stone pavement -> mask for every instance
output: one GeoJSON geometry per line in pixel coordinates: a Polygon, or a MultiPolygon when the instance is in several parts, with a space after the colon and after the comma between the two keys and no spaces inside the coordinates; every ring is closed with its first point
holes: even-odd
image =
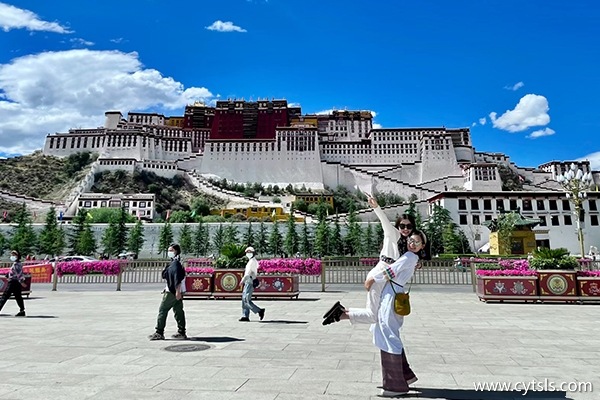
{"type": "MultiPolygon", "coordinates": [[[[346,320],[326,327],[321,325],[322,315],[338,298],[346,306],[363,307],[366,293],[358,286],[332,286],[327,293],[320,293],[318,286],[303,285],[299,300],[256,300],[268,310],[262,323],[252,314],[250,323],[239,323],[240,300],[187,300],[185,305],[190,341],[147,341],[153,331],[162,285],[124,286],[122,293],[101,285],[60,286],[58,292],[51,292],[49,285],[34,285],[32,298],[26,301],[28,318],[14,318],[17,308],[13,299],[9,300],[0,317],[0,330],[3,339],[0,343],[0,399],[56,400],[61,399],[242,399],[291,400],[300,399],[345,400],[378,398],[381,375],[378,350],[372,345],[368,326],[351,326],[346,320]],[[170,345],[209,346],[206,351],[170,352],[163,350],[170,345]]],[[[470,287],[412,286],[413,314],[406,318],[403,333],[408,359],[419,380],[408,398],[445,399],[600,399],[600,305],[486,304],[478,301],[470,287]],[[533,381],[557,384],[561,382],[593,382],[595,393],[557,392],[530,392],[526,397],[517,392],[476,392],[474,382],[503,382],[511,384],[533,381]]],[[[174,333],[176,326],[171,313],[167,323],[167,335],[174,333]]]]}

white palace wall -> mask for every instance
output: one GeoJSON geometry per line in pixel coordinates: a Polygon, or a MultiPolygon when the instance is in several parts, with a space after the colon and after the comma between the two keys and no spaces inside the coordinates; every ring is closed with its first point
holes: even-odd
{"type": "Polygon", "coordinates": [[[323,180],[316,136],[316,130],[293,138],[285,132],[278,131],[276,140],[252,141],[253,142],[211,141],[206,143],[202,160],[199,164],[198,173],[205,175],[214,175],[241,183],[252,182],[259,182],[265,185],[276,185],[284,187],[289,184],[296,186],[305,185],[306,188],[317,189],[323,189],[323,180]]]}

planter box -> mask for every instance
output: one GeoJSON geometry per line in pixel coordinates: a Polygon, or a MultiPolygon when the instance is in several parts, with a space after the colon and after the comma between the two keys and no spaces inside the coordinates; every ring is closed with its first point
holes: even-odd
{"type": "Polygon", "coordinates": [[[195,274],[191,273],[186,275],[185,282],[186,291],[185,296],[188,297],[192,296],[195,297],[210,297],[211,295],[213,283],[213,276],[210,274],[195,274]]]}
{"type": "Polygon", "coordinates": [[[556,270],[538,270],[539,280],[539,290],[540,300],[545,301],[577,301],[577,275],[576,271],[556,270]]]}
{"type": "MultiPolygon", "coordinates": [[[[31,275],[25,274],[25,285],[22,289],[22,295],[29,297],[29,296],[31,292],[31,283],[32,279],[31,275]]],[[[2,276],[1,278],[0,276],[0,295],[3,294],[8,285],[8,280],[6,276],[2,276]]]]}
{"type": "Polygon", "coordinates": [[[477,276],[477,294],[480,300],[485,301],[511,301],[515,300],[538,301],[538,276],[477,276]]]}
{"type": "MultiPolygon", "coordinates": [[[[254,297],[261,298],[270,298],[280,297],[297,298],[299,294],[299,279],[298,275],[257,275],[261,282],[259,286],[254,291],[254,297]]],[[[224,269],[222,270],[215,270],[213,278],[213,297],[217,298],[234,297],[241,298],[242,288],[240,283],[244,273],[243,270],[224,269]]]]}
{"type": "Polygon", "coordinates": [[[299,292],[299,275],[258,275],[261,284],[254,290],[254,295],[258,297],[283,297],[298,298],[299,292]]]}
{"type": "Polygon", "coordinates": [[[600,277],[593,277],[577,276],[577,283],[579,295],[579,300],[584,301],[600,301],[600,277]]]}

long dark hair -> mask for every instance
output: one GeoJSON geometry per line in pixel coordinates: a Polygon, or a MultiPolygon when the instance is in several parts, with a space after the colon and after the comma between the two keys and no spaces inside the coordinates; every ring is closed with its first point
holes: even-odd
{"type": "Polygon", "coordinates": [[[414,217],[413,215],[404,213],[398,217],[395,224],[395,228],[398,229],[399,229],[399,225],[402,220],[409,220],[412,226],[411,234],[417,227],[416,226],[416,222],[414,217]]]}
{"type": "Polygon", "coordinates": [[[400,255],[402,255],[408,251],[407,241],[408,237],[416,233],[426,240],[424,240],[425,246],[417,254],[421,260],[431,260],[431,247],[430,242],[422,231],[418,231],[416,225],[415,218],[410,214],[405,213],[398,217],[395,225],[398,230],[401,219],[402,220],[409,220],[413,227],[411,231],[408,236],[400,235],[400,239],[398,241],[398,247],[400,255]]]}

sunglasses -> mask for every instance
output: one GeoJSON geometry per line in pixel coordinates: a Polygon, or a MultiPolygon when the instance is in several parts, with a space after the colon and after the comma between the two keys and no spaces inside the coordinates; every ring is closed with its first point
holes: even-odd
{"type": "Polygon", "coordinates": [[[413,239],[408,237],[407,242],[412,244],[416,246],[418,246],[422,245],[422,241],[413,239]]]}
{"type": "Polygon", "coordinates": [[[411,224],[403,224],[401,223],[398,225],[400,229],[412,229],[413,227],[413,225],[411,224]]]}

